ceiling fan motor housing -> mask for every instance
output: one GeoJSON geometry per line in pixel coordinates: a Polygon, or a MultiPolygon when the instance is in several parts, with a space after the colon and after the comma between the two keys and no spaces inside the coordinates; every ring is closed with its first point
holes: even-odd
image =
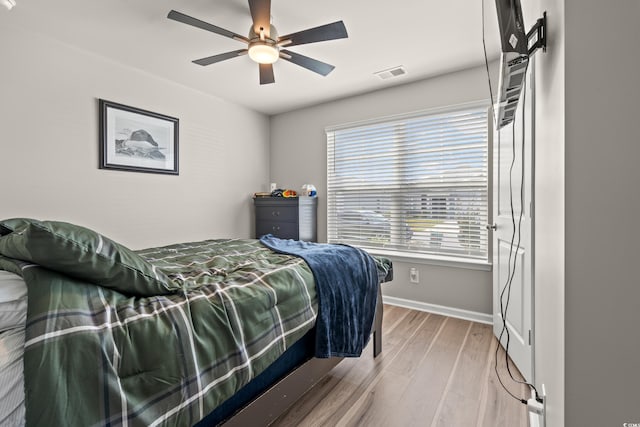
{"type": "Polygon", "coordinates": [[[275,26],[270,25],[269,36],[267,36],[267,32],[262,30],[258,33],[255,32],[253,26],[250,27],[248,39],[249,38],[248,52],[251,59],[258,63],[267,64],[271,64],[277,61],[279,57],[279,47],[277,44],[278,35],[275,26]]]}
{"type": "MultiPolygon", "coordinates": [[[[275,25],[270,24],[269,32],[264,31],[264,40],[268,40],[274,43],[277,43],[278,35],[275,25]]],[[[248,39],[252,42],[256,40],[261,40],[262,38],[261,32],[254,31],[254,26],[252,25],[249,30],[248,39]]]]}

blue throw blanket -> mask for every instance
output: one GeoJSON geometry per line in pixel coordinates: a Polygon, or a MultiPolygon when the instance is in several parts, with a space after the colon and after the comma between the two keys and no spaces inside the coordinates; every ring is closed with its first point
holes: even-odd
{"type": "Polygon", "coordinates": [[[261,243],[277,252],[301,257],[306,261],[315,276],[319,307],[316,325],[316,357],[358,357],[368,342],[374,320],[379,280],[375,261],[367,252],[347,245],[323,244],[281,239],[267,234],[260,239],[261,243]]]}

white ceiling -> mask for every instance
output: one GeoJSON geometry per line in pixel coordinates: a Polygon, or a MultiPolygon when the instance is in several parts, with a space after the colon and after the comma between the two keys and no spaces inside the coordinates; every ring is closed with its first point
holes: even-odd
{"type": "MultiPolygon", "coordinates": [[[[293,47],[292,51],[335,65],[335,71],[324,77],[283,60],[274,64],[275,84],[260,86],[257,66],[247,55],[204,67],[193,64],[191,60],[246,47],[242,43],[165,18],[171,8],[242,35],[248,33],[251,21],[247,0],[17,0],[17,6],[11,11],[0,9],[0,25],[6,22],[50,36],[63,42],[261,112],[271,115],[310,105],[483,64],[482,27],[482,0],[396,0],[392,2],[380,0],[326,0],[322,1],[294,0],[272,0],[272,21],[282,35],[340,20],[344,21],[349,38],[293,47]],[[401,65],[406,69],[407,75],[383,81],[372,73],[401,65]]],[[[487,51],[491,60],[498,57],[499,43],[494,0],[484,0],[487,51]]]]}

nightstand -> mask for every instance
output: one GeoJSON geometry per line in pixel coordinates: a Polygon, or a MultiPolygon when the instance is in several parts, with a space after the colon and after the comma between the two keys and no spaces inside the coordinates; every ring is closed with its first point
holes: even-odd
{"type": "Polygon", "coordinates": [[[315,242],[317,241],[317,197],[298,197],[294,198],[272,197],[254,197],[255,215],[255,237],[259,238],[264,235],[271,234],[279,238],[301,240],[315,242]]]}

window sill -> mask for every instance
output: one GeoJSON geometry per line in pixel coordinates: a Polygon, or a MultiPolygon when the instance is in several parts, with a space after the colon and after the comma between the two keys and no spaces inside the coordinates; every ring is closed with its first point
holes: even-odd
{"type": "Polygon", "coordinates": [[[416,264],[431,265],[467,269],[483,271],[492,271],[492,263],[487,261],[479,260],[462,260],[452,257],[428,255],[421,255],[408,252],[386,251],[382,249],[362,248],[372,255],[378,255],[387,257],[394,261],[416,264]]]}

